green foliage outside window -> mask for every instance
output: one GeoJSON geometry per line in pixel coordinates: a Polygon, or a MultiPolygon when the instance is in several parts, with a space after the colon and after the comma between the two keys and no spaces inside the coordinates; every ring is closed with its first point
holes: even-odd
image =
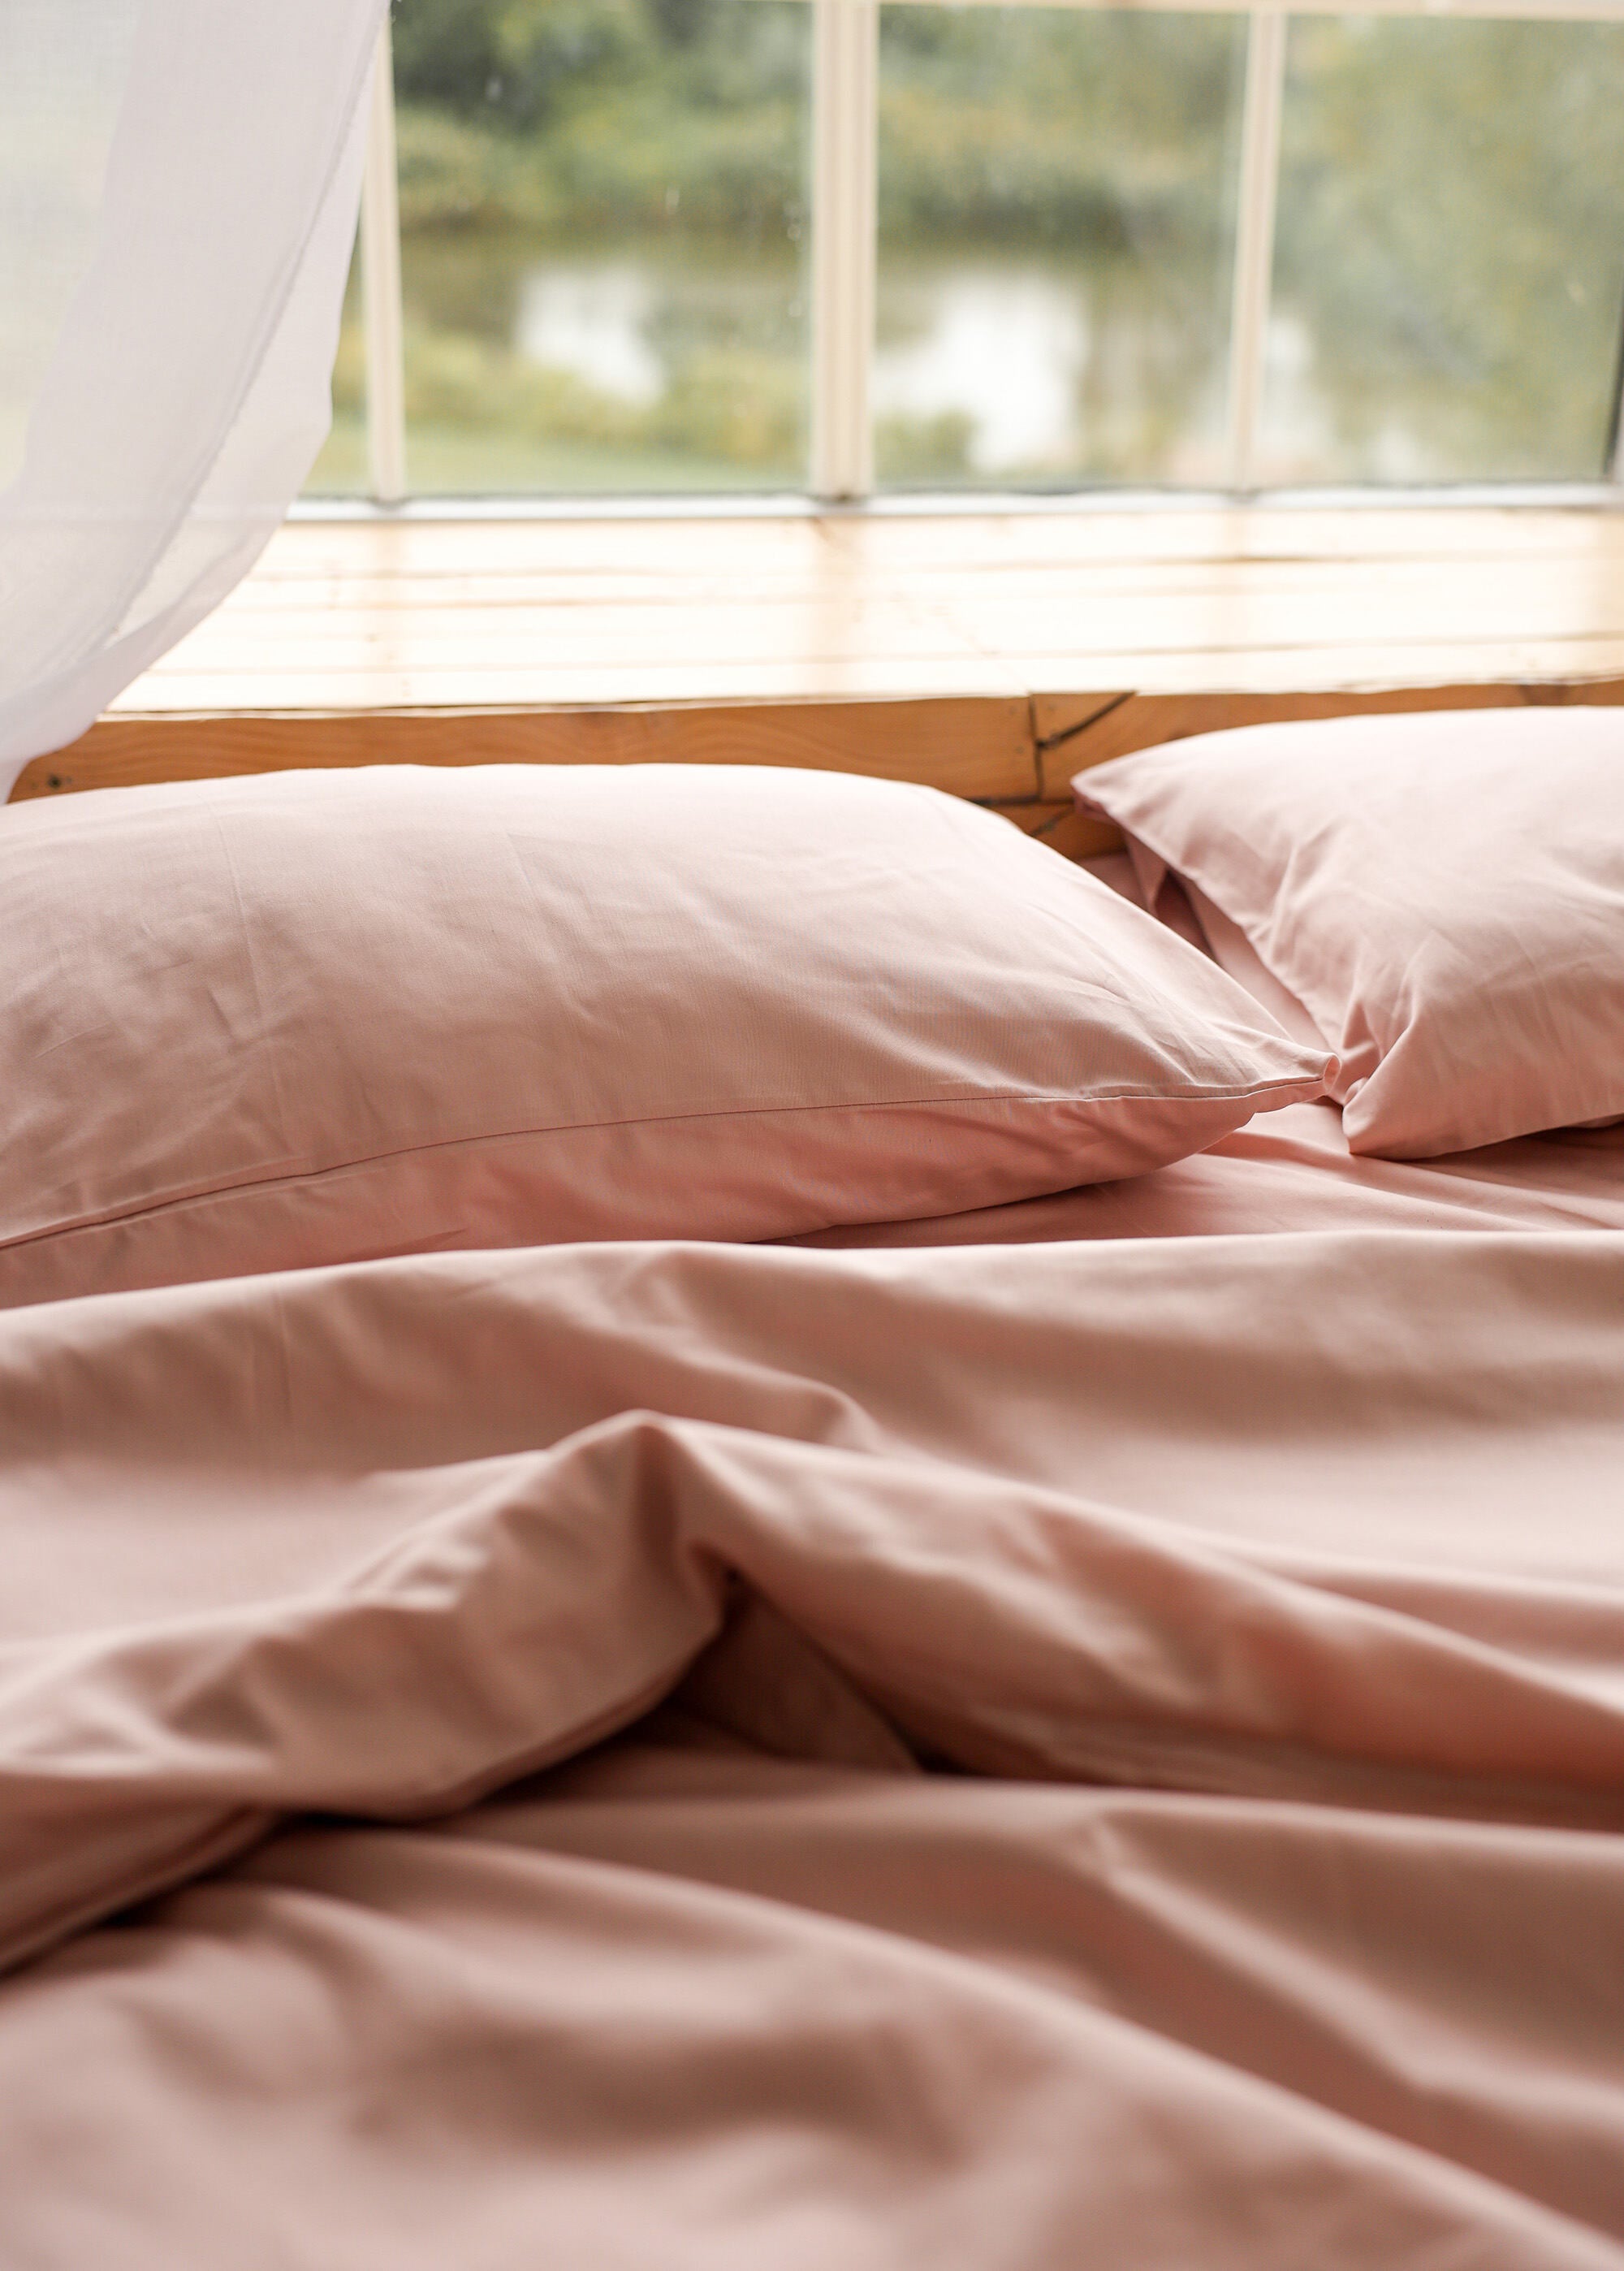
{"type": "MultiPolygon", "coordinates": [[[[805,480],[809,10],[797,0],[399,0],[394,19],[412,486],[418,488],[795,488],[805,480]],[[558,321],[525,336],[526,294],[554,267],[589,294],[594,261],[647,296],[625,320],[659,366],[657,387],[550,356],[558,321]]],[[[1591,477],[1601,470],[1624,279],[1624,30],[1611,26],[1297,19],[1291,34],[1275,287],[1278,338],[1263,432],[1265,469],[1282,479],[1591,477]]],[[[883,10],[880,140],[881,352],[930,338],[931,312],[958,267],[1075,297],[1089,344],[1076,379],[1075,435],[1059,458],[1014,478],[1123,480],[1192,478],[1187,437],[1220,424],[1244,19],[1045,8],[894,6],[883,10]]],[[[893,481],[976,483],[973,422],[949,403],[880,417],[881,473],[893,481]]],[[[360,362],[352,323],[335,376],[339,419],[324,478],[360,485],[360,362]]]]}

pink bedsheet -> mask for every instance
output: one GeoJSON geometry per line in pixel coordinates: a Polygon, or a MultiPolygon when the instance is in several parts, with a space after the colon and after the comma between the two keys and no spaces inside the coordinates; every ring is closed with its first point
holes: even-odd
{"type": "Polygon", "coordinates": [[[0,1990],[0,2260],[36,2271],[675,2266],[675,2271],[1490,2271],[1624,2265],[1624,1241],[1605,1232],[1531,1229],[1109,1241],[869,1255],[649,1245],[441,1256],[62,1304],[0,1315],[0,1945],[17,1967],[0,1990]]]}
{"type": "Polygon", "coordinates": [[[1256,1119],[1210,1150],[1148,1175],[992,1209],[915,1221],[830,1230],[787,1242],[829,1248],[945,1245],[1368,1229],[1404,1230],[1624,1228],[1624,1128],[1563,1130],[1426,1162],[1390,1161],[1351,1155],[1333,1104],[1298,1104],[1256,1119]]]}

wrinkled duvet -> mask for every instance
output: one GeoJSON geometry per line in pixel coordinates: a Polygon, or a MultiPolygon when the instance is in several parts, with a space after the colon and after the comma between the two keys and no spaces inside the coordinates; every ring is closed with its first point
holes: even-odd
{"type": "Polygon", "coordinates": [[[0,2260],[29,2271],[1518,2271],[1624,2265],[1624,1240],[1605,1231],[1372,1231],[846,1253],[649,1244],[439,1256],[16,1310],[0,1318],[0,2260]]]}

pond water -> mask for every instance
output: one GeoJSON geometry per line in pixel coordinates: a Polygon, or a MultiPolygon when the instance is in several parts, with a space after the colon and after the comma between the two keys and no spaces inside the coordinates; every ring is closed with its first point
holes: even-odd
{"type": "Polygon", "coordinates": [[[1080,383],[1088,361],[1092,339],[1085,309],[1077,293],[1041,267],[970,266],[913,284],[924,319],[914,337],[879,346],[872,371],[872,402],[877,417],[922,419],[956,415],[966,422],[965,455],[969,473],[992,479],[1049,465],[1061,467],[1073,453],[1080,383]]]}
{"type": "MultiPolygon", "coordinates": [[[[872,403],[881,421],[960,421],[966,472],[988,480],[1064,467],[1076,455],[1079,400],[1093,342],[1086,307],[1077,288],[1041,264],[975,264],[901,279],[906,313],[900,337],[881,339],[872,369],[872,403]]],[[[671,391],[684,346],[716,326],[714,295],[709,309],[671,277],[627,259],[600,265],[550,261],[526,271],[516,291],[511,346],[533,366],[563,371],[627,408],[649,410],[671,391]]]]}
{"type": "MultiPolygon", "coordinates": [[[[782,249],[619,241],[593,255],[507,234],[408,241],[404,245],[411,483],[419,491],[803,487],[805,478],[809,331],[804,263],[782,249]]],[[[946,256],[934,250],[887,257],[880,270],[871,391],[882,486],[1064,486],[1086,480],[1202,481],[1216,477],[1222,406],[1222,312],[1206,282],[1175,270],[1094,272],[1046,254],[946,256]]]]}
{"type": "MultiPolygon", "coordinates": [[[[592,254],[505,232],[405,241],[409,476],[419,494],[582,493],[801,488],[806,476],[809,334],[804,264],[793,252],[620,240],[592,254]]],[[[880,267],[871,391],[880,488],[1063,488],[1099,484],[1210,486],[1222,480],[1227,309],[1221,279],[1173,262],[1082,264],[1046,253],[945,252],[891,250],[880,267]]],[[[1576,356],[1554,324],[1529,328],[1513,356],[1485,357],[1486,377],[1422,346],[1378,372],[1342,360],[1346,329],[1322,278],[1281,289],[1269,331],[1261,473],[1269,481],[1435,481],[1476,478],[1594,476],[1600,471],[1616,286],[1593,310],[1565,303],[1596,334],[1576,356]]],[[[345,396],[340,354],[339,418],[312,489],[358,489],[365,483],[358,385],[345,396]]],[[[345,353],[359,368],[357,326],[351,322],[345,353]]]]}
{"type": "Polygon", "coordinates": [[[512,343],[519,354],[534,365],[567,371],[604,394],[634,406],[646,408],[657,402],[669,388],[666,364],[650,340],[658,296],[654,278],[632,263],[569,266],[552,263],[531,268],[519,281],[512,343]]]}

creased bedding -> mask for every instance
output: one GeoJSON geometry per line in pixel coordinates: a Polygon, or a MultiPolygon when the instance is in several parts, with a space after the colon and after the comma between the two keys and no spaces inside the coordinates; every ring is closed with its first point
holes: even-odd
{"type": "Polygon", "coordinates": [[[1400,1231],[1624,1229],[1624,1127],[1564,1129],[1427,1161],[1393,1161],[1351,1153],[1334,1103],[1297,1104],[1251,1121],[1203,1152],[1148,1175],[997,1207],[907,1222],[849,1225],[782,1242],[819,1247],[1045,1243],[1053,1240],[1368,1230],[1400,1231]]]}
{"type": "Polygon", "coordinates": [[[0,2258],[33,2266],[349,2265],[816,2266],[1529,2267],[1624,2264],[1624,1246],[1603,1231],[1210,1237],[864,1255],[651,1244],[438,1256],[63,1303],[0,1316],[0,2258]]]}

